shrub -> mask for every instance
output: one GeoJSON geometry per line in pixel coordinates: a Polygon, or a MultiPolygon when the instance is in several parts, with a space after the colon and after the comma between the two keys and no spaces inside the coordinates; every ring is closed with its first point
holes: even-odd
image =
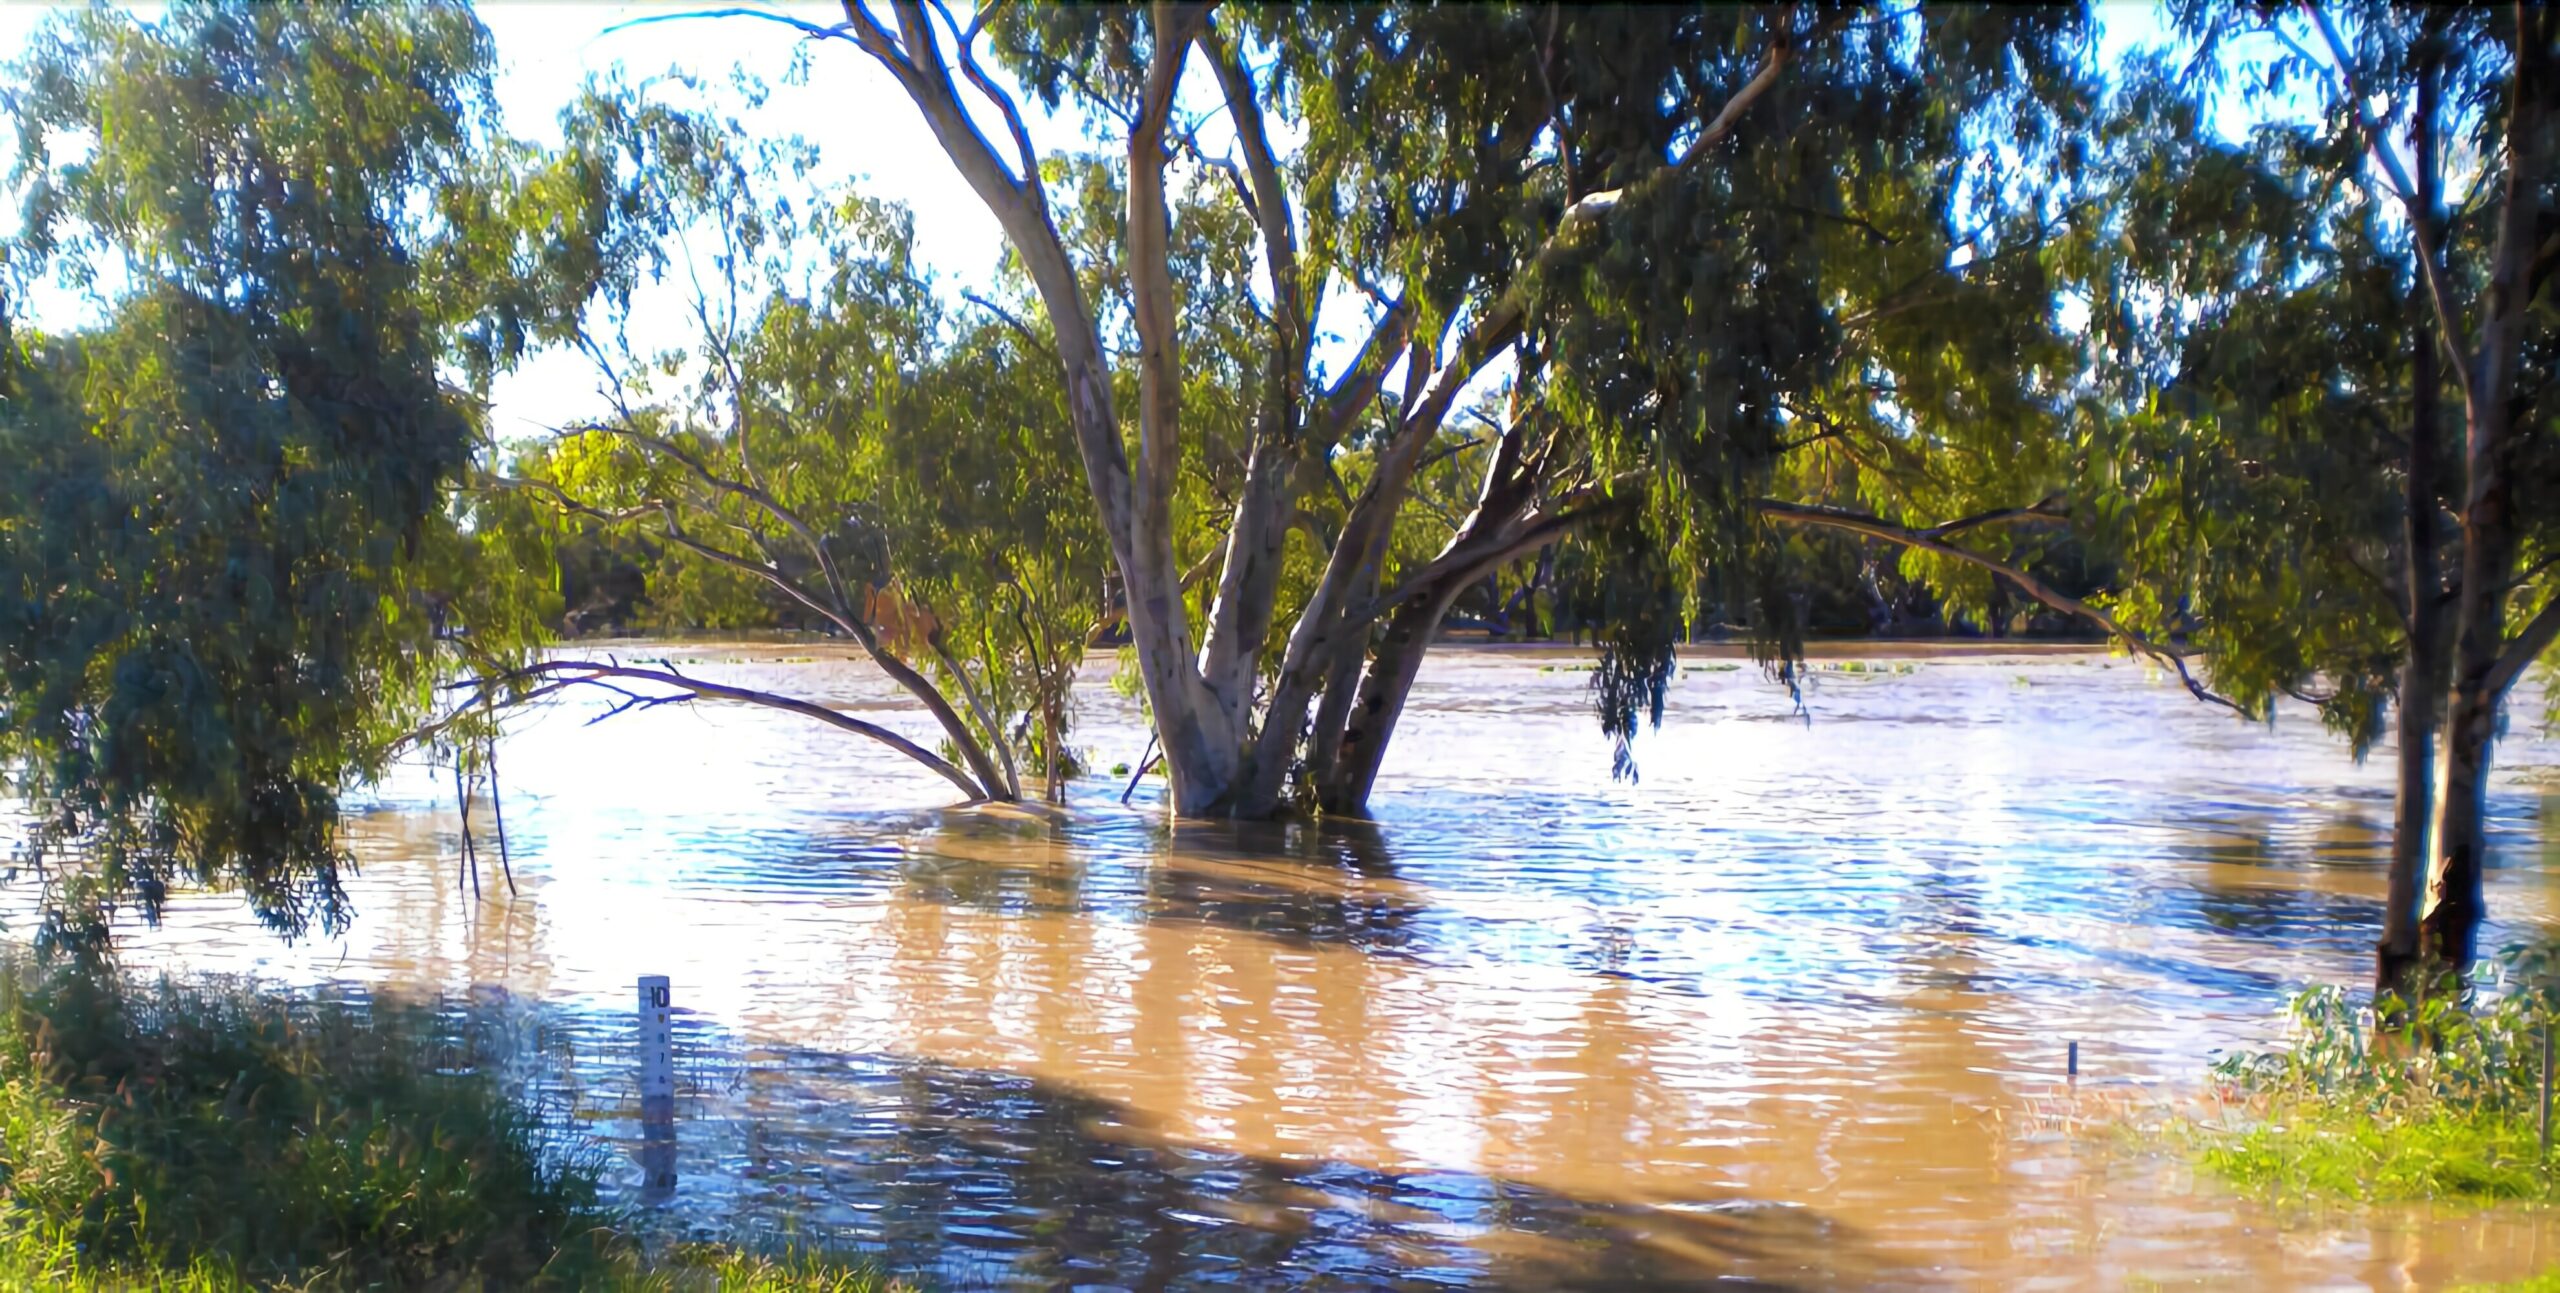
{"type": "Polygon", "coordinates": [[[2453,985],[2413,1007],[2388,996],[2364,1010],[2336,987],[2313,988],[2296,996],[2289,1005],[2294,1037],[2286,1050],[2233,1056],[2214,1071],[2247,1116],[2239,1124],[2199,1128],[2204,1163],[2257,1194],[2315,1198],[2512,1200],[2560,1197],[2539,1143],[2542,1038],[2558,1014],[2550,949],[2513,949],[2472,983],[2453,985]]]}

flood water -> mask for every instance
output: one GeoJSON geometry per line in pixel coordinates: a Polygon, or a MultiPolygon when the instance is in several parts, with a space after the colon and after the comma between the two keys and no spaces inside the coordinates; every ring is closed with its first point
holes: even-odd
{"type": "MultiPolygon", "coordinates": [[[[283,947],[223,897],[188,898],[129,945],[135,960],[466,998],[530,1014],[557,1064],[545,1085],[603,1143],[616,1193],[668,1234],[786,1234],[856,1244],[946,1287],[1680,1287],[1714,1281],[1773,1288],[2432,1288],[2560,1266],[2560,1218],[2528,1211],[2280,1213],[2242,1201],[2115,1124],[2183,1106],[2217,1053],[2276,1044],[2285,996],[2306,984],[2360,980],[2378,924],[2388,751],[2361,768],[2302,710],[2250,727],[2106,656],[1962,657],[1823,668],[1799,708],[1747,664],[1691,659],[1632,783],[1615,783],[1571,653],[1452,648],[1430,658],[1366,826],[1330,830],[1169,825],[1150,781],[1123,808],[1120,777],[1083,780],[1065,817],[944,810],[946,784],[861,741],[781,713],[676,705],[588,724],[601,700],[526,715],[499,753],[516,895],[485,857],[478,900],[459,885],[451,784],[404,775],[361,821],[356,924],[343,936],[283,947]],[[650,972],[674,980],[680,1098],[673,1128],[637,1121],[631,985],[650,972]]],[[[2550,920],[2560,864],[2560,758],[2535,695],[2520,696],[2495,789],[2494,947],[2550,920]]],[[[706,675],[816,696],[929,739],[930,729],[867,667],[807,645],[651,647],[706,675]]],[[[1097,669],[1081,700],[1080,739],[1101,767],[1138,757],[1144,733],[1097,669]]]]}

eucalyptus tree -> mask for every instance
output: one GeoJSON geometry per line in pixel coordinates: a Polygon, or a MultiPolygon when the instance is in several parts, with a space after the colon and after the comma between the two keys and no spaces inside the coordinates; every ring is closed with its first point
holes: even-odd
{"type": "Polygon", "coordinates": [[[2225,239],[2257,278],[2186,358],[2228,397],[2212,418],[2273,426],[2294,418],[2330,424],[2280,433],[2332,445],[2366,480],[2319,480],[2317,460],[2259,473],[2252,495],[2299,490],[2288,517],[2323,518],[2364,548],[2359,562],[2291,572],[2298,585],[2227,617],[2261,645],[2292,636],[2292,651],[2234,652],[2322,680],[2369,735],[2392,693],[2400,744],[2398,823],[2380,964],[2382,982],[2394,987],[2419,958],[2456,969],[2469,965],[2482,907],[2485,785],[2502,702],[2515,681],[2560,638],[2560,587],[2549,578],[2560,543],[2560,441],[2551,428],[2550,228],[2560,114],[2555,18],[2540,7],[2408,10],[2369,4],[2342,10],[2192,9],[2182,16],[2208,68],[2224,65],[2217,46],[2240,35],[2272,38],[2283,53],[2253,65],[2264,91],[2307,93],[2320,110],[2312,121],[2262,130],[2256,189],[2304,212],[2294,255],[2272,239],[2225,239]],[[2539,611],[2511,617],[2518,593],[2539,611]],[[2325,599],[2338,614],[2303,613],[2325,599]]]}
{"type": "Polygon", "coordinates": [[[1075,766],[1067,745],[1075,669],[1104,609],[1101,547],[1084,512],[1052,505],[1076,480],[1056,428],[1065,418],[1042,337],[989,317],[956,318],[915,258],[906,211],[809,180],[813,151],[796,141],[756,141],[717,113],[678,105],[701,88],[676,80],[638,89],[599,86],[563,115],[569,143],[550,166],[583,194],[562,233],[600,249],[576,292],[587,306],[572,336],[599,376],[598,413],[525,450],[499,486],[568,520],[644,537],[662,547],[661,584],[684,581],[697,605],[714,607],[768,589],[852,641],[938,723],[943,749],[797,696],[718,684],[671,668],[563,658],[484,672],[462,705],[526,700],[580,682],[631,688],[633,699],[703,697],[781,707],[888,744],[976,799],[1020,799],[1028,765],[1053,799],[1075,766]],[[643,342],[672,294],[685,325],[663,350],[643,342]]]}
{"type": "MultiPolygon", "coordinates": [[[[1178,813],[1264,815],[1297,798],[1343,814],[1362,811],[1421,658],[1454,596],[1489,572],[1570,532],[1599,549],[1591,604],[1611,607],[1598,695],[1606,728],[1624,738],[1658,701],[1701,572],[1746,605],[1766,659],[1783,675],[1794,652],[1762,490],[1779,455],[1811,429],[1791,407],[1861,371],[1892,368],[1857,324],[1913,300],[1965,299],[1978,290],[1956,249],[1981,228],[2026,229],[2036,185],[1978,182],[1987,170],[2051,175],[2089,94],[2083,22],[2074,11],[1385,6],[1296,9],[988,7],[964,25],[936,5],[845,6],[842,24],[792,22],[812,38],[850,42],[899,83],[946,154],[1002,226],[1052,340],[1070,434],[1115,572],[1178,813]],[[1206,519],[1181,486],[1206,439],[1195,424],[1203,312],[1253,315],[1235,488],[1206,519]],[[1063,159],[1042,153],[990,59],[1052,111],[1071,106],[1110,145],[1123,211],[1111,245],[1069,237],[1063,159]],[[1174,198],[1218,179],[1255,234],[1254,280],[1180,283],[1172,260],[1192,221],[1174,198]],[[1470,511],[1428,557],[1397,555],[1421,466],[1471,452],[1480,470],[1470,511]],[[1215,573],[1188,596],[1180,535],[1218,533],[1215,573]],[[1480,447],[1453,416],[1486,397],[1497,412],[1480,447]],[[1126,319],[1108,316],[1094,281],[1126,284],[1126,319]],[[1882,218],[1899,231],[1870,239],[1858,226],[1882,218]],[[1882,261],[1918,271],[1887,282],[1882,261]]],[[[2042,375],[1987,346],[1971,382],[2040,400],[2042,375]]]]}
{"type": "Polygon", "coordinates": [[[352,780],[376,773],[430,703],[445,640],[467,631],[491,655],[528,639],[540,598],[512,541],[478,531],[445,492],[473,460],[478,386],[541,332],[545,308],[502,229],[509,147],[496,131],[490,39],[465,7],[180,3],[149,23],[106,7],[54,18],[7,73],[21,223],[5,250],[11,338],[0,371],[0,763],[35,813],[29,857],[50,885],[57,931],[96,934],[112,906],[132,899],[153,913],[174,883],[237,884],[269,923],[291,931],[342,916],[339,794],[352,780]],[[67,324],[34,317],[29,300],[59,293],[83,304],[67,324]]]}
{"type": "MultiPolygon", "coordinates": [[[[2044,605],[2098,626],[2177,675],[2198,698],[2261,719],[2284,697],[2305,699],[2361,753],[2376,739],[2396,688],[2418,697],[2400,716],[2417,724],[2434,712],[2441,670],[2398,670],[2438,601],[2408,595],[2404,481],[2416,490],[2419,535],[2441,531],[2443,505],[2424,470],[2406,471],[2416,432],[2409,284],[2392,235],[2365,204],[2337,202],[2335,146],[2294,129],[2270,128],[2245,141],[2219,137],[2193,79],[2151,57],[2119,67],[2068,186],[2052,194],[2053,237],[2011,237],[1981,250],[1986,286],[2006,280],[2007,341],[2055,376],[2044,401],[1995,400],[1965,385],[1981,362],[1952,350],[1938,372],[1954,384],[1895,388],[1893,405],[1870,406],[1859,375],[1842,410],[1820,402],[1807,409],[1819,428],[1785,459],[1779,515],[1821,511],[1831,524],[1904,546],[1903,571],[1960,609],[1988,606],[1999,575],[2044,605]],[[2075,599],[2035,571],[2072,549],[2099,556],[2110,574],[2098,594],[2075,599]],[[1969,405],[1975,416],[1925,425],[1900,413],[1910,399],[1969,405]],[[2075,301],[2085,318],[2066,329],[2038,300],[2058,295],[2075,301]],[[2003,259],[2036,256],[2034,270],[2003,271],[2003,259]]],[[[2403,849],[2395,876],[2421,869],[2428,743],[2403,727],[2403,849]]],[[[1945,337],[1981,336],[1945,319],[1880,319],[1879,346],[1935,349],[1945,337]]]]}
{"type": "MultiPolygon", "coordinates": [[[[2079,602],[2029,579],[2029,595],[2096,623],[2179,673],[2198,696],[2260,718],[2286,695],[2307,701],[2362,754],[2390,722],[2398,727],[2397,818],[2377,981],[2401,990],[2418,955],[2465,964],[2478,918],[2479,786],[2498,697],[2560,631],[2548,581],[2553,457],[2539,401],[2546,373],[2534,263],[2517,260],[2518,230],[2540,227],[2546,182],[2515,188],[2509,157],[2543,147],[2534,79],[2511,74],[2540,14],[2366,6],[2351,14],[2195,4],[2179,15],[2192,43],[2183,71],[2141,60],[2120,68],[2073,185],[2056,192],[2060,236],[2014,244],[2042,257],[2047,280],[2012,302],[2012,320],[2037,320],[2032,291],[2063,292],[2088,312],[2073,338],[2032,322],[2021,341],[2075,371],[2064,402],[2014,406],[1998,435],[1937,435],[1901,417],[1826,416],[1784,474],[1798,498],[1854,497],[1893,525],[1865,531],[1910,547],[1905,569],[1964,599],[1965,564],[2017,578],[2018,559],[2071,540],[2109,557],[2116,573],[2108,595],[2079,602]],[[2242,141],[2219,137],[2211,97],[2235,74],[2263,104],[2326,103],[2309,121],[2278,117],[2242,141]],[[2540,581],[2543,610],[2517,629],[2484,630],[2497,602],[2540,581]],[[2440,399],[2504,372],[2506,418],[2482,418],[2480,401],[2440,399]],[[2455,665],[2464,605],[2473,605],[2471,701],[2455,665]],[[2232,47],[2243,33],[2275,37],[2278,57],[2253,60],[2232,47]],[[2468,170],[2470,195],[2447,202],[2443,177],[2468,170]],[[2495,290],[2499,264],[2525,276],[2512,297],[2495,290]],[[2397,125],[2367,116],[2386,85],[2397,125]],[[2461,714],[2474,721],[2437,743],[2437,726],[2461,714]]],[[[1969,333],[1938,323],[1910,337],[1922,345],[1969,333]]]]}
{"type": "Polygon", "coordinates": [[[2395,819],[2377,983],[2403,991],[2416,949],[2416,884],[2423,873],[2448,612],[2435,553],[2451,532],[2432,329],[2426,322],[2406,233],[2334,181],[2354,150],[2290,125],[2268,125],[2243,142],[2216,139],[2198,99],[2170,75],[2147,72],[2119,125],[2131,164],[2100,236],[2089,239],[2094,324],[2108,384],[2129,411],[2090,427],[2088,496],[2121,500],[2087,519],[2118,557],[2131,619],[2164,632],[2182,622],[2212,684],[2258,715],[2287,695],[2308,702],[2361,758],[2389,725],[2397,727],[2395,819]]]}
{"type": "Polygon", "coordinates": [[[2560,162],[2560,13],[2521,3],[2473,33],[2458,25],[2437,38],[2450,49],[2438,56],[2422,41],[2418,60],[2407,58],[2409,16],[2375,8],[2350,47],[2326,12],[2312,14],[2333,61],[2335,100],[2374,158],[2377,184],[2410,214],[2420,273],[2463,422],[2462,473],[2449,684],[2440,746],[2421,938],[2424,953],[2453,966],[2468,966],[2484,909],[2485,791],[2501,706],[2514,681],[2560,638],[2560,588],[2544,588],[2540,611],[2512,624],[2507,603],[2560,553],[2560,439],[2551,426],[2553,336],[2549,303],[2555,162],[2560,162]],[[2453,239],[2442,236],[2371,98],[2386,78],[2437,57],[2456,66],[2485,65],[2477,79],[2495,96],[2480,105],[2481,203],[2448,219],[2476,225],[2484,253],[2469,272],[2477,288],[2461,292],[2447,254],[2453,239]]]}

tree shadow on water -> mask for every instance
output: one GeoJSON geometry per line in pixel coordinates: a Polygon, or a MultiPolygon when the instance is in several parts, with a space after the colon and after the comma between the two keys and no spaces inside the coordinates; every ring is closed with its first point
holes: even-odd
{"type": "Polygon", "coordinates": [[[1807,1209],[1731,1200],[1664,1206],[1582,1197],[1467,1172],[1385,1172],[1334,1161],[1262,1158],[1162,1136],[1128,1107],[1023,1075],[946,1066],[901,1057],[759,1049],[730,1076],[684,1097],[670,1147],[629,1122],[604,1125],[622,1150],[620,1181],[662,1231],[846,1244],[873,1252],[892,1267],[949,1287],[1638,1289],[1812,1289],[1928,1286],[1925,1274],[1886,1262],[1852,1229],[1807,1209]],[[674,1175],[654,1192],[639,1189],[640,1163],[674,1175]]]}

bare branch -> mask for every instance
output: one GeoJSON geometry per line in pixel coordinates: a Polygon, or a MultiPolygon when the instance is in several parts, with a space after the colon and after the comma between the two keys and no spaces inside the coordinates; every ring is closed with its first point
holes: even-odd
{"type": "MultiPolygon", "coordinates": [[[[859,637],[868,637],[868,628],[853,628],[854,600],[818,530],[761,486],[728,478],[713,471],[702,459],[671,439],[637,429],[627,418],[620,424],[596,423],[579,429],[617,436],[667,456],[682,465],[711,490],[748,501],[787,527],[803,544],[818,567],[840,612],[831,616],[859,637]]],[[[716,507],[705,506],[702,511],[717,516],[716,507]]],[[[674,527],[672,511],[668,512],[669,526],[674,527]]]]}
{"type": "Polygon", "coordinates": [[[2246,707],[2208,690],[2188,669],[2185,653],[2150,641],[2099,608],[2060,592],[2024,570],[1996,558],[1951,544],[1925,530],[1903,526],[1874,516],[1831,507],[1763,499],[1755,506],[1762,514],[1779,523],[1818,526],[1867,535],[1967,562],[2003,577],[2042,604],[2095,625],[2132,651],[2171,667],[2194,697],[2254,717],[2246,707]]]}
{"type": "Polygon", "coordinates": [[[1344,620],[1350,631],[1362,629],[1397,608],[1450,583],[1469,583],[1599,518],[1635,505],[1639,473],[1629,472],[1599,484],[1566,493],[1508,524],[1470,542],[1455,543],[1421,570],[1400,582],[1393,591],[1345,612],[1344,620]]]}
{"type": "Polygon", "coordinates": [[[2024,522],[2041,522],[2067,520],[2067,514],[2058,507],[2060,495],[2051,495],[2031,506],[1994,509],[1924,529],[1918,532],[1928,538],[1941,539],[1966,530],[1985,526],[2024,522]]]}
{"type": "Polygon", "coordinates": [[[988,732],[990,746],[1001,767],[1010,794],[1017,799],[1021,796],[1019,771],[999,720],[960,661],[948,649],[945,637],[938,624],[926,634],[927,643],[945,669],[957,682],[965,702],[988,732]]]}
{"type": "Polygon", "coordinates": [[[1727,100],[1717,115],[1683,154],[1676,164],[1684,168],[1731,134],[1745,111],[1774,85],[1791,60],[1797,43],[1791,36],[1773,40],[1760,69],[1743,88],[1727,100]]]}
{"type": "Polygon", "coordinates": [[[1486,437],[1470,435],[1463,439],[1440,446],[1424,457],[1416,466],[1416,475],[1440,462],[1488,442],[1486,437]]]}
{"type": "MultiPolygon", "coordinates": [[[[544,661],[453,685],[474,690],[474,703],[486,705],[493,689],[531,679],[557,679],[565,684],[596,683],[609,679],[649,682],[680,689],[684,697],[647,698],[647,705],[699,698],[734,701],[792,712],[876,740],[942,776],[972,801],[986,799],[986,792],[956,766],[894,731],[798,698],[699,679],[668,668],[650,669],[585,661],[544,661]]],[[[612,711],[617,713],[630,707],[630,701],[612,711]]]]}
{"type": "Polygon", "coordinates": [[[1557,154],[1564,175],[1566,200],[1570,202],[1581,195],[1571,131],[1559,102],[1549,69],[1555,54],[1555,43],[1560,23],[1561,5],[1550,4],[1544,40],[1537,63],[1539,81],[1545,96],[1550,124],[1555,134],[1557,154]]]}
{"type": "Polygon", "coordinates": [[[2560,567],[2560,550],[2555,550],[2530,566],[2504,584],[2501,591],[2510,592],[2526,587],[2545,573],[2560,567]]]}
{"type": "Polygon", "coordinates": [[[753,18],[779,23],[801,31],[809,40],[849,37],[850,24],[823,25],[767,9],[739,7],[729,7],[643,16],[612,25],[604,29],[599,35],[610,35],[628,29],[659,23],[691,20],[733,18],[753,18]]]}
{"type": "Polygon", "coordinates": [[[1292,212],[1251,72],[1217,31],[1204,27],[1199,44],[1216,74],[1244,155],[1252,189],[1250,208],[1261,235],[1273,293],[1274,313],[1281,349],[1297,375],[1303,375],[1305,351],[1311,331],[1311,316],[1303,296],[1292,212]]]}
{"type": "Polygon", "coordinates": [[[587,504],[568,494],[552,481],[491,474],[487,479],[489,484],[499,488],[530,491],[548,496],[563,511],[592,518],[611,524],[620,524],[657,514],[663,505],[655,500],[624,509],[606,509],[587,504]]]}
{"type": "Polygon", "coordinates": [[[1211,156],[1199,144],[1196,130],[1187,130],[1171,136],[1180,151],[1202,167],[1215,170],[1226,176],[1237,199],[1250,220],[1260,224],[1260,213],[1251,185],[1241,165],[1229,156],[1211,156]]]}
{"type": "Polygon", "coordinates": [[[1055,360],[1057,352],[1054,347],[1037,333],[1018,315],[972,289],[963,289],[963,299],[988,311],[1018,335],[1030,346],[1055,360]]]}
{"type": "Polygon", "coordinates": [[[1361,412],[1376,399],[1386,375],[1409,341],[1417,313],[1405,297],[1391,298],[1350,365],[1323,396],[1322,407],[1311,438],[1311,448],[1315,454],[1326,454],[1342,439],[1361,412]]]}

